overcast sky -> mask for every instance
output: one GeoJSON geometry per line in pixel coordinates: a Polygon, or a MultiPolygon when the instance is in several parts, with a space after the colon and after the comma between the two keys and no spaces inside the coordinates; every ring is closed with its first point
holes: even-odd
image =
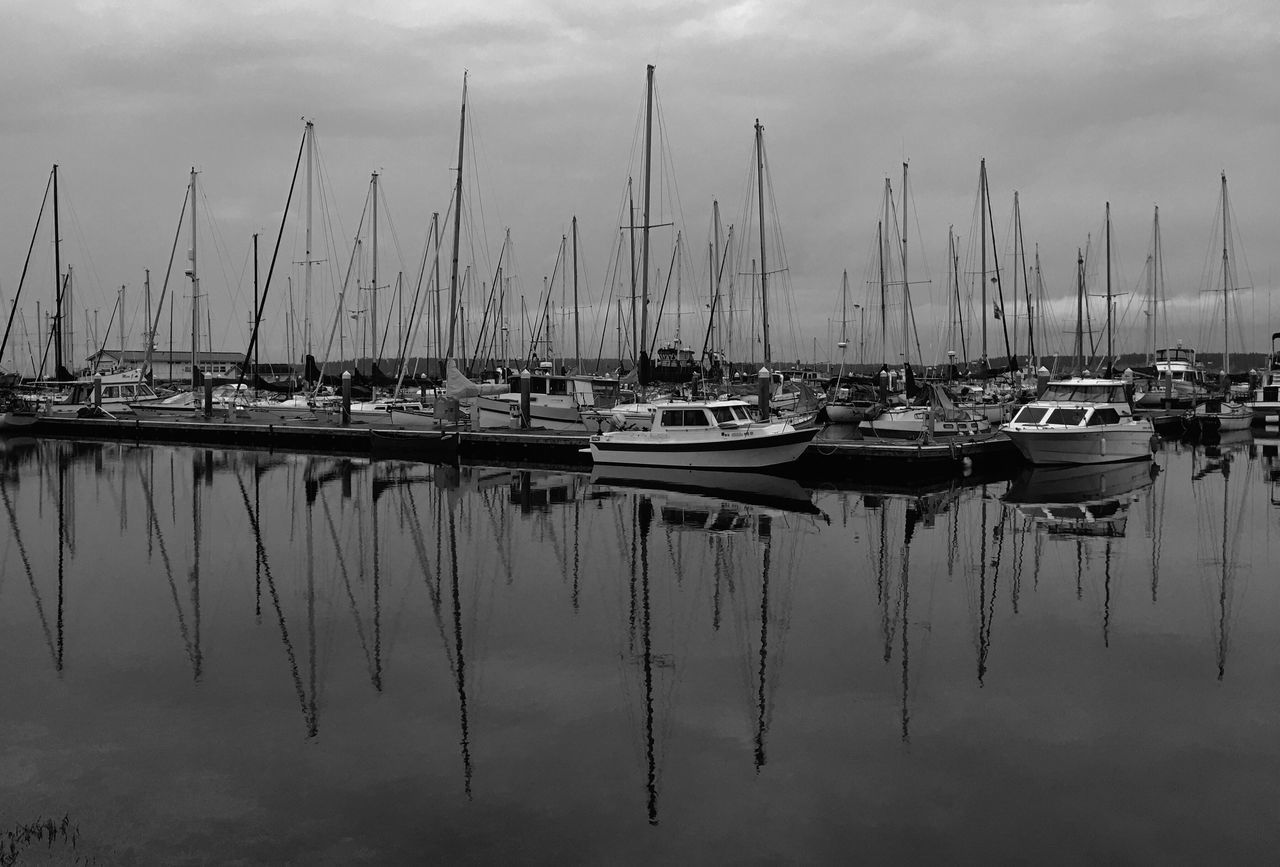
{"type": "MultiPolygon", "coordinates": [[[[1102,234],[1105,202],[1112,203],[1114,291],[1140,290],[1155,205],[1160,207],[1172,339],[1218,352],[1222,339],[1201,308],[1222,261],[1214,251],[1220,171],[1228,173],[1238,250],[1237,338],[1257,351],[1280,326],[1280,305],[1271,303],[1280,223],[1280,13],[1268,2],[832,2],[388,2],[5,2],[2,44],[0,294],[11,304],[52,164],[60,164],[63,260],[75,268],[75,330],[81,347],[95,310],[101,331],[123,283],[132,345],[141,345],[143,269],[159,293],[191,166],[200,171],[200,268],[216,348],[243,351],[251,298],[250,235],[260,231],[264,281],[306,118],[315,121],[325,193],[317,193],[315,225],[335,237],[330,271],[344,268],[374,170],[385,196],[379,283],[403,269],[412,285],[432,213],[450,208],[463,71],[469,74],[468,260],[488,282],[507,228],[515,247],[508,272],[532,309],[574,215],[579,219],[582,296],[596,318],[617,241],[628,173],[639,177],[637,141],[646,63],[657,65],[663,188],[650,223],[673,222],[685,233],[684,311],[700,310],[707,301],[707,251],[714,198],[726,224],[744,225],[755,118],[763,123],[775,217],[786,247],[786,272],[774,281],[774,357],[828,357],[841,317],[841,272],[850,272],[850,302],[866,307],[885,177],[900,194],[903,160],[910,162],[909,250],[920,343],[927,358],[945,352],[947,227],[972,251],[979,160],[986,158],[1001,266],[1007,267],[1013,192],[1018,190],[1028,253],[1038,244],[1046,287],[1063,316],[1073,306],[1076,250],[1102,234]]],[[[28,330],[53,301],[52,244],[41,235],[20,306],[28,330]]],[[[295,200],[270,293],[279,303],[299,274],[301,220],[295,200]]],[[[1119,350],[1143,351],[1142,313],[1127,294],[1119,350]]],[[[190,285],[180,278],[185,234],[172,280],[177,322],[189,321],[190,285]]],[[[666,280],[673,228],[652,231],[654,266],[666,280]]],[[[269,300],[267,349],[282,356],[284,314],[269,300]]],[[[690,314],[681,324],[685,343],[701,348],[703,327],[690,314]]],[[[849,329],[878,330],[876,307],[864,322],[850,313],[849,329]]],[[[186,347],[189,325],[174,325],[176,346],[186,347]]],[[[662,327],[670,334],[674,300],[667,300],[662,327]]]]}

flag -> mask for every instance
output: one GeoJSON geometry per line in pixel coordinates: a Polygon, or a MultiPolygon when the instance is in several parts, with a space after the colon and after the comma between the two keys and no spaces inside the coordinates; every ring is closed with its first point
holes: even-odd
{"type": "Polygon", "coordinates": [[[993,305],[993,309],[994,319],[999,320],[1003,318],[1002,311],[999,305],[993,305]]]}

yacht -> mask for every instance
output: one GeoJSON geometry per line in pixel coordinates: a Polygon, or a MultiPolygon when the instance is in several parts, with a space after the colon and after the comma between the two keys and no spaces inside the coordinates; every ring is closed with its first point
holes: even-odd
{"type": "Polygon", "coordinates": [[[1050,382],[1041,396],[1023,406],[1002,430],[1027,460],[1034,464],[1091,464],[1150,459],[1155,427],[1149,418],[1135,418],[1128,392],[1130,385],[1125,379],[1072,378],[1050,382]]]}
{"type": "Polygon", "coordinates": [[[595,434],[590,437],[588,451],[596,464],[615,464],[656,467],[680,467],[702,469],[759,469],[784,466],[797,460],[818,432],[817,427],[799,428],[785,422],[757,422],[753,420],[747,402],[738,399],[674,401],[656,406],[651,428],[639,430],[622,430],[595,434]]]}

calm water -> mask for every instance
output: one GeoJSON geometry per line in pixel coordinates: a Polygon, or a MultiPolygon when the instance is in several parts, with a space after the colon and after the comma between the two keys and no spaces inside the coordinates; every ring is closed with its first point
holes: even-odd
{"type": "Polygon", "coordinates": [[[99,863],[442,863],[467,862],[712,863],[970,861],[1273,863],[1280,840],[1280,502],[1275,443],[1246,438],[1213,449],[1167,444],[1151,464],[935,488],[916,494],[839,485],[817,490],[753,479],[754,494],[704,497],[639,484],[677,485],[683,478],[596,481],[590,476],[200,449],[12,440],[3,443],[0,571],[0,833],[40,819],[67,817],[79,831],[76,850],[55,842],[55,857],[95,857],[99,863]]]}

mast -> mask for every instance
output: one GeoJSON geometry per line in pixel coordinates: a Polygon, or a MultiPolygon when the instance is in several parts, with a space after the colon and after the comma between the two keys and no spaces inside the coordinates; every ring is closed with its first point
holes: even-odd
{"type": "MultiPolygon", "coordinates": [[[[1223,271],[1224,334],[1224,342],[1223,371],[1224,377],[1230,373],[1229,337],[1229,300],[1230,282],[1229,259],[1229,230],[1227,182],[1224,170],[1221,174],[1223,239],[1223,251],[1222,255],[1223,271]]],[[[1227,387],[1229,393],[1229,381],[1227,387]]]]}
{"type": "Polygon", "coordinates": [[[451,275],[448,338],[445,359],[452,358],[454,349],[456,317],[458,294],[458,269],[461,219],[464,158],[466,102],[467,92],[467,74],[464,70],[464,78],[460,120],[457,173],[455,191],[454,229],[451,262],[451,275]]]}
{"type": "MultiPolygon", "coordinates": [[[[253,279],[254,301],[254,310],[257,311],[259,304],[259,255],[258,248],[259,234],[255,232],[252,236],[253,258],[253,279]]],[[[254,351],[255,387],[260,375],[260,367],[257,344],[255,344],[254,351]]]]}
{"type": "Polygon", "coordinates": [[[908,192],[907,181],[908,163],[903,161],[903,203],[901,248],[902,252],[903,280],[903,326],[904,368],[909,365],[910,330],[909,326],[910,312],[909,297],[907,233],[908,229],[907,220],[908,192]]]}
{"type": "Polygon", "coordinates": [[[575,372],[582,372],[582,360],[580,338],[580,324],[578,282],[578,231],[576,214],[572,217],[573,255],[573,292],[574,314],[575,358],[575,372]]]}
{"type": "MultiPolygon", "coordinates": [[[[881,327],[882,349],[882,360],[887,365],[888,354],[887,349],[886,300],[886,281],[884,255],[883,222],[878,222],[877,229],[877,241],[879,264],[879,274],[881,305],[881,327]]],[[[886,178],[886,189],[889,183],[886,178]]]]}
{"type": "Polygon", "coordinates": [[[1077,375],[1082,375],[1084,364],[1083,324],[1084,316],[1084,261],[1082,251],[1078,249],[1077,286],[1077,310],[1074,352],[1078,362],[1077,375]]]}
{"type": "Polygon", "coordinates": [[[1105,209],[1105,224],[1106,236],[1105,240],[1106,260],[1106,295],[1107,313],[1106,324],[1107,346],[1107,363],[1109,368],[1114,368],[1113,345],[1112,299],[1111,264],[1111,231],[1110,204],[1108,200],[1105,209]]]}
{"type": "Polygon", "coordinates": [[[312,207],[314,136],[312,121],[306,121],[304,131],[306,142],[306,172],[304,282],[304,309],[303,340],[304,354],[308,355],[312,353],[310,334],[310,303],[312,287],[312,239],[313,211],[312,207]]]}
{"type": "Polygon", "coordinates": [[[146,312],[146,329],[144,333],[145,346],[144,351],[144,374],[150,381],[152,374],[153,340],[154,336],[150,327],[151,315],[150,269],[144,269],[144,289],[146,312]]]}
{"type": "Polygon", "coordinates": [[[54,164],[52,170],[55,276],[55,311],[53,321],[53,338],[55,354],[55,378],[60,376],[64,365],[62,334],[62,300],[63,284],[60,257],[60,230],[58,184],[58,165],[54,164]]]}
{"type": "MultiPolygon", "coordinates": [[[[640,362],[638,353],[639,341],[637,306],[636,258],[635,239],[635,211],[633,189],[633,180],[630,176],[627,181],[628,195],[628,227],[630,270],[630,323],[632,354],[635,367],[640,362]]],[[[621,365],[622,360],[620,352],[619,361],[621,365]]]]}
{"type": "Polygon", "coordinates": [[[372,347],[371,356],[371,378],[378,372],[378,363],[380,359],[380,352],[377,333],[377,306],[376,301],[378,288],[378,277],[377,273],[378,255],[377,221],[378,205],[378,173],[374,172],[371,177],[372,195],[372,283],[370,287],[370,314],[372,347]]]}
{"type": "Polygon", "coordinates": [[[192,334],[191,357],[191,386],[193,393],[200,385],[198,365],[199,361],[199,280],[197,268],[197,202],[196,170],[192,166],[190,174],[190,199],[191,203],[190,224],[189,274],[192,286],[192,334]]]}
{"type": "Polygon", "coordinates": [[[759,214],[761,301],[763,349],[765,367],[771,367],[771,352],[769,330],[766,253],[765,246],[765,222],[763,176],[763,128],[757,117],[755,124],[758,200],[759,214]]]}
{"type": "Polygon", "coordinates": [[[987,285],[986,232],[985,212],[987,197],[986,189],[987,179],[985,165],[985,157],[980,160],[980,188],[979,195],[981,235],[981,320],[982,324],[981,335],[981,362],[984,368],[988,367],[987,324],[987,285]]]}
{"type": "Polygon", "coordinates": [[[650,221],[652,121],[653,85],[655,66],[649,63],[646,75],[646,106],[643,209],[641,270],[641,334],[639,347],[640,369],[639,381],[642,386],[648,384],[649,374],[648,338],[649,264],[649,243],[650,221]]]}

